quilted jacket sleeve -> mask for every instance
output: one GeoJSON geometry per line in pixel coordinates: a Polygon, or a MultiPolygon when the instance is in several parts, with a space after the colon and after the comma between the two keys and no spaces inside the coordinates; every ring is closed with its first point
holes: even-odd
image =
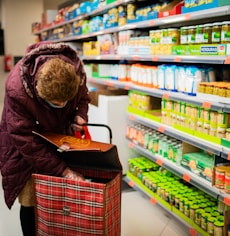
{"type": "MultiPolygon", "coordinates": [[[[6,142],[10,142],[9,144],[16,147],[17,153],[15,153],[15,160],[16,156],[20,155],[36,172],[44,174],[60,176],[63,171],[67,167],[65,163],[57,154],[53,148],[47,144],[47,145],[39,138],[35,136],[32,132],[33,130],[37,131],[37,123],[36,119],[30,109],[29,102],[28,103],[29,98],[25,99],[25,97],[16,96],[12,91],[8,90],[5,99],[5,105],[7,108],[4,113],[6,122],[6,130],[8,138],[6,138],[6,142]]],[[[11,162],[14,162],[14,153],[11,156],[11,162]]],[[[39,113],[39,108],[37,108],[37,109],[39,113]]],[[[17,163],[14,164],[17,166],[17,163]]]]}

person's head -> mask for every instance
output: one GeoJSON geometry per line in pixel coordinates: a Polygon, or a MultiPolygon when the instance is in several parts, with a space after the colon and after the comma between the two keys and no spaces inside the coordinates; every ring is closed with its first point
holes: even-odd
{"type": "Polygon", "coordinates": [[[73,65],[59,58],[52,58],[43,64],[41,68],[38,72],[36,77],[37,81],[36,87],[39,97],[40,97],[47,102],[52,106],[53,105],[57,107],[62,107],[77,94],[80,82],[80,77],[76,73],[75,69],[73,65]]]}

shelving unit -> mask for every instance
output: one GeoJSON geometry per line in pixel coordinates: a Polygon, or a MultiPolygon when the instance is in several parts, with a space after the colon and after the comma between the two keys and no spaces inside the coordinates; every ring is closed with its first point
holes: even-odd
{"type": "Polygon", "coordinates": [[[106,60],[125,60],[129,61],[150,62],[165,62],[184,63],[195,63],[216,64],[228,64],[230,63],[229,59],[230,57],[228,56],[198,56],[200,57],[194,56],[188,56],[160,55],[140,55],[136,54],[138,55],[109,55],[89,56],[84,56],[82,59],[86,61],[89,60],[99,60],[97,61],[106,60]]]}
{"type": "MultiPolygon", "coordinates": [[[[87,34],[72,36],[66,37],[59,39],[53,41],[57,42],[71,41],[85,39],[93,37],[104,34],[112,33],[126,30],[137,29],[150,28],[164,25],[168,25],[178,23],[191,23],[191,22],[207,18],[207,19],[224,16],[229,16],[230,12],[230,6],[224,6],[222,7],[215,8],[215,12],[213,9],[202,10],[202,14],[199,12],[193,12],[184,14],[176,15],[160,18],[153,19],[145,21],[132,23],[122,26],[105,29],[100,31],[87,34]]],[[[70,23],[90,17],[95,15],[102,14],[106,10],[110,9],[114,7],[122,4],[126,4],[132,1],[124,1],[120,0],[119,3],[110,5],[97,10],[96,11],[86,15],[79,16],[73,19],[59,23],[50,27],[45,28],[34,33],[35,35],[39,35],[43,32],[51,30],[70,23]]]]}
{"type": "Polygon", "coordinates": [[[116,80],[100,79],[92,78],[88,78],[88,82],[98,84],[129,90],[133,90],[141,92],[143,92],[148,95],[155,97],[162,98],[169,98],[167,99],[190,103],[194,105],[205,107],[218,111],[226,111],[230,109],[230,105],[229,104],[225,104],[218,101],[215,101],[202,98],[195,96],[191,96],[193,97],[180,93],[167,91],[151,88],[147,88],[142,86],[138,86],[130,82],[121,82],[116,80]]]}
{"type": "MultiPolygon", "coordinates": [[[[51,41],[60,42],[83,41],[97,36],[126,30],[141,29],[147,29],[161,26],[188,25],[200,21],[208,22],[210,19],[229,18],[230,12],[230,6],[224,6],[210,9],[178,15],[170,16],[162,18],[158,18],[145,21],[132,23],[117,27],[106,29],[91,33],[64,37],[60,39],[56,39],[51,41]]],[[[126,90],[133,90],[141,92],[154,97],[165,98],[176,101],[187,102],[191,104],[218,111],[222,111],[230,113],[230,104],[223,103],[220,101],[197,97],[192,97],[184,94],[139,86],[129,82],[121,82],[116,80],[88,78],[88,83],[118,88],[126,90]]],[[[138,53],[134,55],[111,55],[85,56],[82,58],[85,62],[94,61],[99,62],[108,61],[116,63],[121,60],[126,60],[132,62],[146,62],[159,63],[163,62],[176,63],[209,64],[216,65],[221,65],[230,64],[230,56],[203,56],[159,55],[139,55],[138,53]]],[[[212,186],[211,183],[201,178],[187,170],[157,155],[153,154],[129,140],[128,147],[147,157],[151,160],[164,167],[176,175],[210,195],[230,206],[230,195],[212,186]]],[[[127,113],[128,120],[136,122],[175,138],[181,140],[199,148],[209,151],[221,157],[226,160],[230,160],[230,149],[222,146],[180,131],[172,127],[154,121],[132,113],[127,113]]],[[[65,25],[90,17],[101,14],[108,10],[121,4],[126,4],[132,2],[131,0],[122,0],[94,11],[87,15],[83,15],[67,21],[59,23],[43,29],[34,33],[35,35],[39,35],[43,32],[46,32],[65,25]]],[[[176,217],[182,218],[183,223],[187,224],[191,234],[196,236],[196,232],[202,235],[207,235],[201,229],[193,224],[187,219],[167,205],[163,203],[157,198],[159,204],[170,211],[176,217]]],[[[127,175],[124,179],[129,185],[137,190],[145,193],[150,198],[151,202],[156,202],[156,198],[150,191],[146,189],[144,185],[139,182],[127,173],[127,175]]]]}
{"type": "Polygon", "coordinates": [[[195,224],[187,217],[183,214],[177,209],[161,199],[159,196],[153,193],[141,183],[138,179],[134,177],[129,173],[127,173],[127,174],[123,179],[128,185],[137,191],[138,191],[144,194],[148,197],[150,202],[154,205],[156,204],[165,209],[167,209],[170,214],[181,222],[186,227],[187,227],[188,232],[190,235],[194,235],[199,236],[197,235],[208,236],[208,234],[203,230],[195,224]]]}

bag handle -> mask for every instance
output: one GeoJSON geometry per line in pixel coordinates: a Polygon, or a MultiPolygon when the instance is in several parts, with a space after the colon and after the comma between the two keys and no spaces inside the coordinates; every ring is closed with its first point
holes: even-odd
{"type": "MultiPolygon", "coordinates": [[[[84,134],[83,135],[85,134],[85,138],[91,139],[90,133],[89,132],[87,126],[102,127],[108,128],[107,129],[109,133],[109,141],[111,145],[112,141],[112,131],[110,127],[108,125],[96,123],[87,123],[82,125],[83,126],[83,130],[84,134]]],[[[77,131],[76,130],[75,135],[79,135],[77,136],[80,137],[82,136],[81,131],[77,131]]]]}

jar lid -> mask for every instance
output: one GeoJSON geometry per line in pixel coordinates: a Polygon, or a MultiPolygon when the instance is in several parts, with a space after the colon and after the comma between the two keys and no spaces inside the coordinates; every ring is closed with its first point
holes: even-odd
{"type": "Polygon", "coordinates": [[[230,24],[230,21],[224,21],[223,20],[222,25],[226,24],[230,24]]]}
{"type": "Polygon", "coordinates": [[[214,221],[214,225],[219,227],[223,227],[224,226],[224,222],[218,221],[214,221]]]}
{"type": "Polygon", "coordinates": [[[212,216],[208,217],[208,221],[211,222],[213,222],[217,219],[214,217],[210,217],[212,216]]]}
{"type": "Polygon", "coordinates": [[[211,25],[215,26],[218,25],[216,26],[221,25],[224,23],[222,22],[216,22],[211,25]]]}

